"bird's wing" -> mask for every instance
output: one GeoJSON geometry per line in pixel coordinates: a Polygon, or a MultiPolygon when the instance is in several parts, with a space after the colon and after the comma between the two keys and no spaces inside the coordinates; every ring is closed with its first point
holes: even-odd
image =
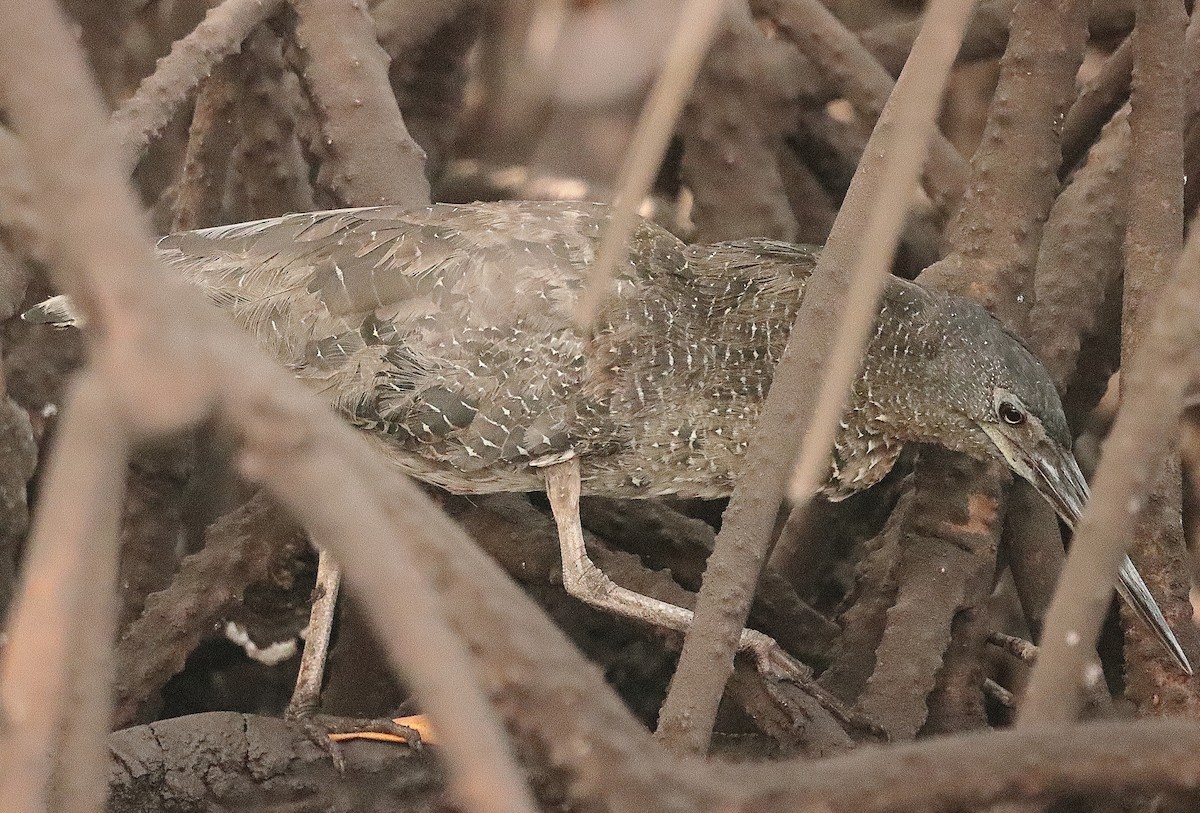
{"type": "MultiPolygon", "coordinates": [[[[524,461],[570,449],[579,420],[579,395],[584,366],[584,343],[572,324],[573,304],[594,255],[606,207],[597,204],[552,202],[506,202],[405,211],[390,207],[312,213],[171,235],[159,242],[160,257],[203,289],[266,347],[360,424],[387,432],[401,445],[465,471],[477,471],[499,460],[524,461]]],[[[620,270],[626,277],[640,272],[631,262],[620,270]]]]}

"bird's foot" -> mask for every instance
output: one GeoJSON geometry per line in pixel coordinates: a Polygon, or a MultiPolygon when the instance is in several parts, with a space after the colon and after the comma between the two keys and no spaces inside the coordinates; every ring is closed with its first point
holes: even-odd
{"type": "Polygon", "coordinates": [[[428,724],[423,716],[391,719],[387,718],[365,719],[344,717],[319,713],[312,709],[299,709],[290,707],[285,713],[285,719],[301,728],[307,738],[329,755],[339,773],[344,772],[346,767],[344,749],[341,743],[348,740],[366,739],[404,744],[415,750],[420,750],[425,742],[423,731],[428,731],[428,724]]]}
{"type": "Polygon", "coordinates": [[[875,737],[887,739],[886,731],[870,717],[848,706],[818,683],[811,669],[786,652],[775,640],[757,630],[743,629],[739,649],[752,655],[759,673],[768,678],[793,683],[812,697],[837,720],[847,726],[875,737]]]}
{"type": "Polygon", "coordinates": [[[787,680],[802,685],[806,684],[813,679],[812,670],[789,654],[772,638],[756,630],[746,628],[742,631],[739,646],[740,650],[749,654],[753,657],[759,672],[765,676],[781,680],[787,680]]]}

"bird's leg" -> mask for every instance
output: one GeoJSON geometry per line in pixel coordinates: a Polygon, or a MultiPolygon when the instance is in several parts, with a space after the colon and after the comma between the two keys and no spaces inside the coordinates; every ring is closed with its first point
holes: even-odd
{"type": "Polygon", "coordinates": [[[300,666],[293,694],[287,708],[286,716],[295,719],[311,716],[318,708],[341,579],[341,568],[326,550],[318,549],[318,566],[314,597],[305,634],[300,666]]]}
{"type": "MultiPolygon", "coordinates": [[[[570,595],[596,608],[654,625],[686,633],[693,621],[693,611],[638,593],[616,584],[591,560],[586,552],[579,511],[581,490],[579,461],[576,457],[542,467],[548,496],[559,533],[564,585],[570,595]]],[[[752,655],[759,669],[763,674],[807,684],[811,682],[812,671],[789,655],[770,637],[756,630],[742,629],[738,650],[752,655]]]]}
{"type": "Polygon", "coordinates": [[[328,753],[340,771],[344,768],[344,759],[339,742],[361,734],[368,738],[385,738],[420,748],[421,738],[419,730],[385,718],[360,720],[317,714],[341,581],[341,567],[325,549],[318,547],[318,568],[313,602],[305,634],[300,666],[293,694],[285,712],[285,719],[301,724],[309,738],[328,753]]]}

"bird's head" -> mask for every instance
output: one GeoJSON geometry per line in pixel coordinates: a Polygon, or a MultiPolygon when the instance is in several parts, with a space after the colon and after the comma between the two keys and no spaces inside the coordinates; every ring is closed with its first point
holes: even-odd
{"type": "Polygon", "coordinates": [[[975,456],[997,459],[1031,484],[1070,526],[1076,525],[1088,496],[1088,487],[1072,452],[1072,439],[1059,395],[1047,370],[1019,337],[1009,331],[996,319],[976,304],[952,297],[939,301],[933,308],[943,326],[945,341],[937,366],[953,392],[946,402],[947,408],[959,412],[954,422],[967,436],[960,439],[959,448],[975,456]]]}
{"type": "MultiPolygon", "coordinates": [[[[974,456],[999,460],[1028,482],[1052,505],[1058,515],[1072,528],[1077,525],[1090,492],[1072,451],[1072,439],[1059,396],[1048,372],[1019,337],[1009,331],[981,307],[961,299],[923,292],[901,292],[893,285],[891,300],[883,309],[900,304],[892,332],[905,337],[908,353],[917,353],[915,389],[937,394],[934,400],[909,396],[910,418],[925,434],[917,439],[937,442],[974,456]]],[[[1190,663],[1147,586],[1128,557],[1122,565],[1118,590],[1148,625],[1184,673],[1192,674],[1190,663]]],[[[877,350],[899,349],[900,341],[877,350]]]]}

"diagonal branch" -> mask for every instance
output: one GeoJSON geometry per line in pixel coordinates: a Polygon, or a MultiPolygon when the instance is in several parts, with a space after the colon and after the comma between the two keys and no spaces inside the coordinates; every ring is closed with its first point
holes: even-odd
{"type": "Polygon", "coordinates": [[[42,810],[55,782],[55,799],[67,809],[99,810],[105,766],[103,744],[108,728],[111,678],[110,645],[114,627],[116,566],[121,500],[130,440],[121,425],[119,408],[103,380],[93,374],[78,381],[70,397],[50,463],[25,562],[26,579],[14,607],[0,669],[0,712],[6,720],[7,743],[0,753],[0,807],[7,810],[42,810]]]}
{"type": "MultiPolygon", "coordinates": [[[[245,433],[257,460],[275,459],[311,467],[306,471],[284,469],[263,473],[277,492],[294,500],[288,506],[312,523],[363,586],[368,605],[391,625],[386,631],[393,655],[408,653],[402,666],[440,729],[472,735],[447,737],[445,751],[459,800],[471,810],[531,811],[532,807],[499,727],[481,695],[462,642],[449,634],[434,590],[397,549],[403,542],[390,526],[364,472],[379,476],[383,464],[369,454],[366,440],[338,421],[324,404],[258,350],[235,327],[201,303],[199,293],[171,280],[157,265],[144,220],[126,184],[106,129],[103,109],[65,21],[48,0],[21,5],[0,4],[0,75],[8,77],[6,108],[18,133],[25,138],[47,221],[55,231],[60,262],[55,270],[62,288],[72,294],[94,326],[92,366],[104,375],[121,422],[134,432],[166,431],[196,420],[215,402],[245,433]],[[341,500],[316,504],[329,483],[355,490],[341,500]],[[399,563],[382,581],[371,561],[399,563]],[[350,543],[355,525],[363,529],[356,546],[350,543]],[[69,119],[78,126],[61,127],[69,119]]],[[[415,505],[435,510],[414,492],[415,505]]]]}
{"type": "MultiPolygon", "coordinates": [[[[868,122],[877,121],[895,90],[891,77],[862,44],[826,7],[816,0],[752,0],[751,6],[757,12],[769,17],[796,46],[823,71],[833,84],[855,107],[868,122]]],[[[958,206],[967,180],[967,164],[941,132],[936,130],[930,135],[929,156],[923,167],[923,184],[930,197],[943,212],[950,212],[958,206]]]]}
{"type": "Polygon", "coordinates": [[[409,135],[387,77],[388,57],[376,40],[375,26],[364,3],[347,0],[291,0],[296,13],[295,37],[303,64],[300,75],[319,118],[323,135],[319,145],[323,160],[318,178],[343,205],[360,206],[390,204],[413,208],[429,204],[430,190],[424,171],[425,153],[409,135]]]}
{"type": "Polygon", "coordinates": [[[774,523],[792,469],[799,487],[792,491],[807,499],[824,477],[836,428],[875,316],[911,192],[919,177],[944,86],[969,15],[970,3],[942,0],[929,8],[923,31],[870,140],[864,158],[811,279],[757,428],[706,573],[694,624],[686,639],[677,673],[660,716],[659,733],[666,742],[695,751],[706,751],[720,698],[732,668],[733,652],[747,616],[754,585],[770,547],[774,523]],[[802,437],[805,445],[798,455],[795,440],[802,437]],[[823,381],[819,392],[811,383],[823,381]]]}
{"type": "Polygon", "coordinates": [[[1170,452],[1185,394],[1200,372],[1200,229],[1194,220],[1182,255],[1157,304],[1135,358],[1123,376],[1126,395],[1104,449],[1091,494],[1048,613],[1039,659],[1030,679],[1018,725],[1030,728],[1047,722],[1073,720],[1083,703],[1081,690],[1102,678],[1093,653],[1101,624],[1110,604],[1115,575],[1134,531],[1135,512],[1129,510],[1143,505],[1162,459],[1170,452]]]}
{"type": "Polygon", "coordinates": [[[160,60],[154,73],[143,81],[134,95],[113,113],[111,127],[119,146],[120,164],[131,172],[151,140],[167,125],[177,109],[191,97],[200,83],[228,56],[239,51],[246,38],[255,27],[283,7],[283,0],[226,0],[210,10],[204,20],[187,36],[173,44],[170,54],[160,60]]]}

